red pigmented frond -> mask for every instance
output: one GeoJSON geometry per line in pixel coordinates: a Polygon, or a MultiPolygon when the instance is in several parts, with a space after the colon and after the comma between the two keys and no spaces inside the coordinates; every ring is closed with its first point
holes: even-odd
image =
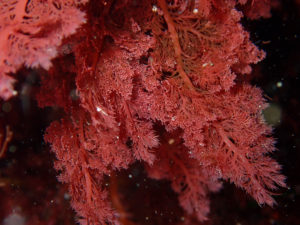
{"type": "Polygon", "coordinates": [[[147,169],[149,176],[156,179],[167,179],[171,181],[171,185],[173,189],[179,196],[179,200],[180,204],[187,213],[191,215],[196,215],[199,221],[207,220],[207,215],[209,211],[209,204],[208,193],[212,191],[218,191],[222,184],[218,181],[218,177],[213,174],[210,174],[210,171],[201,166],[197,160],[190,158],[188,151],[188,149],[183,146],[180,140],[180,136],[178,132],[176,132],[172,135],[164,135],[161,146],[157,149],[157,159],[152,167],[148,166],[147,169]]]}
{"type": "MultiPolygon", "coordinates": [[[[0,77],[6,76],[6,74],[16,72],[21,66],[32,67],[36,67],[40,66],[48,70],[51,65],[51,59],[57,55],[56,48],[60,45],[63,38],[75,33],[76,29],[85,22],[84,13],[78,10],[74,1],[54,0],[44,1],[34,0],[30,1],[24,0],[4,0],[0,2],[0,12],[1,16],[0,23],[0,77]]],[[[8,93],[1,95],[7,98],[14,94],[13,89],[8,93]]],[[[6,88],[10,90],[9,86],[6,88]]]]}
{"type": "MultiPolygon", "coordinates": [[[[152,1],[126,1],[93,1],[86,7],[88,22],[74,38],[71,50],[63,58],[73,59],[68,63],[64,60],[54,61],[62,65],[50,70],[49,75],[42,79],[43,90],[38,97],[42,106],[57,105],[65,108],[65,119],[60,122],[54,122],[47,131],[46,137],[57,157],[56,168],[61,172],[60,179],[68,185],[73,199],[72,205],[82,219],[81,224],[117,223],[115,213],[111,208],[106,189],[103,184],[105,175],[109,176],[112,171],[126,168],[137,160],[147,167],[148,175],[153,178],[169,180],[173,189],[177,193],[180,204],[187,214],[194,216],[200,221],[206,219],[209,209],[208,193],[221,189],[221,179],[229,181],[244,189],[257,200],[259,204],[273,204],[272,191],[281,186],[285,187],[284,178],[280,173],[280,166],[267,155],[274,150],[274,140],[270,138],[271,128],[266,125],[262,117],[262,111],[266,106],[260,90],[243,83],[241,74],[249,74],[251,70],[250,64],[259,62],[264,56],[263,52],[250,42],[249,35],[240,24],[240,19],[244,15],[235,8],[239,1],[197,0],[193,1],[181,0],[158,0],[154,6],[152,1]],[[76,85],[76,100],[69,96],[76,85]]],[[[63,26],[63,21],[55,20],[58,26],[42,34],[52,35],[63,26]]],[[[71,7],[74,11],[71,15],[79,15],[74,21],[82,20],[82,13],[71,7]]],[[[244,0],[239,4],[247,4],[244,0]]],[[[41,63],[36,63],[48,68],[41,63]]]]}
{"type": "Polygon", "coordinates": [[[244,31],[239,22],[242,14],[235,9],[233,4],[214,4],[210,1],[202,1],[207,3],[203,4],[198,1],[194,4],[193,1],[175,1],[174,4],[166,4],[165,0],[158,1],[161,9],[153,19],[153,33],[158,41],[158,46],[154,53],[155,59],[154,64],[154,68],[174,79],[178,79],[189,89],[193,89],[199,92],[207,91],[212,92],[223,90],[227,90],[234,85],[234,80],[237,74],[247,74],[251,72],[250,63],[256,63],[264,57],[264,53],[260,51],[250,42],[248,33],[244,31]],[[215,16],[222,15],[222,20],[215,16]],[[167,31],[164,26],[167,26],[167,31]]]}
{"type": "Polygon", "coordinates": [[[15,79],[5,74],[1,74],[3,75],[0,75],[0,97],[5,100],[7,100],[11,97],[17,94],[17,91],[15,91],[13,86],[15,82],[15,79]]]}
{"type": "Polygon", "coordinates": [[[276,7],[279,3],[279,1],[277,0],[239,0],[239,2],[242,6],[244,12],[247,17],[251,19],[258,19],[262,17],[264,18],[268,18],[271,17],[271,7],[276,7]]]}
{"type": "Polygon", "coordinates": [[[62,182],[70,184],[69,187],[69,192],[72,197],[72,206],[77,212],[82,223],[83,224],[98,223],[103,224],[107,221],[113,221],[113,212],[107,199],[107,191],[99,188],[99,184],[103,178],[103,171],[104,167],[99,160],[97,168],[90,168],[89,162],[90,158],[87,151],[83,148],[82,137],[76,133],[80,133],[79,127],[67,121],[62,121],[62,123],[53,123],[48,129],[44,140],[51,142],[53,151],[55,152],[58,160],[56,164],[56,169],[61,171],[59,178],[62,182]]]}
{"type": "Polygon", "coordinates": [[[115,220],[115,216],[109,202],[107,190],[102,185],[104,174],[110,174],[111,168],[126,168],[131,161],[131,155],[126,146],[121,143],[112,133],[109,133],[104,130],[99,130],[92,125],[87,114],[82,109],[77,109],[77,112],[73,114],[75,120],[71,121],[63,120],[60,122],[53,122],[47,130],[45,137],[46,141],[51,143],[52,149],[55,153],[57,158],[56,169],[61,172],[59,176],[60,181],[68,184],[69,188],[69,192],[72,197],[72,206],[77,212],[79,216],[81,224],[104,224],[115,220]]]}

